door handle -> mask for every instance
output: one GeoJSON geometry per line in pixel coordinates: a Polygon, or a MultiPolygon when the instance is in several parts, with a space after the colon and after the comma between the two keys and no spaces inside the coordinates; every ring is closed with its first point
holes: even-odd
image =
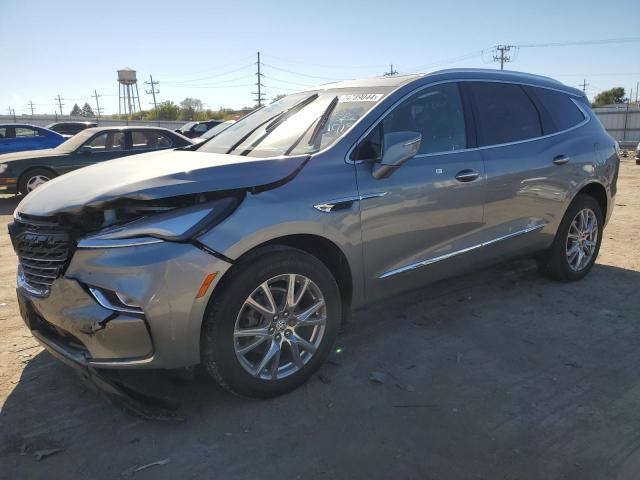
{"type": "Polygon", "coordinates": [[[569,157],[566,156],[561,154],[562,155],[558,155],[553,159],[553,163],[557,165],[562,165],[566,164],[569,160],[569,157]]]}
{"type": "Polygon", "coordinates": [[[460,181],[461,182],[470,182],[475,180],[479,177],[480,173],[478,171],[471,169],[466,169],[461,171],[455,176],[456,180],[460,181]]]}

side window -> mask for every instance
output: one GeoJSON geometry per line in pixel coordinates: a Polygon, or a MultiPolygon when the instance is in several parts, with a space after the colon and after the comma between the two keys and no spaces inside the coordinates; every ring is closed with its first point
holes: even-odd
{"type": "Polygon", "coordinates": [[[114,151],[125,150],[125,136],[124,132],[115,132],[106,132],[99,135],[92,140],[85,144],[91,147],[95,152],[114,151]]]}
{"type": "Polygon", "coordinates": [[[163,134],[159,132],[151,131],[134,131],[132,134],[132,149],[136,150],[139,149],[159,149],[170,148],[172,145],[172,141],[163,134]]]}
{"type": "Polygon", "coordinates": [[[16,127],[15,130],[15,137],[17,138],[34,137],[39,136],[39,134],[37,130],[29,128],[21,127],[16,127]]]}
{"type": "Polygon", "coordinates": [[[0,139],[2,139],[7,138],[8,134],[7,129],[6,127],[0,127],[0,139]]]}
{"type": "Polygon", "coordinates": [[[208,124],[204,123],[200,123],[193,128],[193,131],[198,133],[201,134],[206,132],[209,128],[208,124]]]}
{"type": "Polygon", "coordinates": [[[582,122],[585,118],[583,114],[577,106],[567,94],[543,88],[533,87],[533,92],[542,107],[548,115],[550,125],[544,130],[550,129],[544,133],[553,133],[566,130],[582,122]]]}
{"type": "Polygon", "coordinates": [[[383,120],[358,146],[354,151],[353,159],[378,159],[382,156],[384,135],[392,132],[409,131],[418,132],[423,136],[418,154],[427,154],[448,152],[466,148],[466,131],[464,113],[458,83],[444,83],[420,91],[403,102],[390,113],[383,120]]]}
{"type": "Polygon", "coordinates": [[[500,144],[529,139],[542,135],[541,121],[537,109],[525,92],[519,85],[494,82],[471,82],[471,91],[474,103],[479,136],[478,142],[480,146],[500,144]]]}

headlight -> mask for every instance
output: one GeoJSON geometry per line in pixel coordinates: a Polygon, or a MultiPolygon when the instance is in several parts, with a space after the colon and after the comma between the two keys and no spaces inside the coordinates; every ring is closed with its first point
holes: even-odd
{"type": "MultiPolygon", "coordinates": [[[[151,215],[105,231],[87,238],[79,243],[78,247],[87,247],[91,242],[98,241],[121,240],[143,237],[151,237],[171,241],[185,241],[213,226],[221,221],[229,215],[240,202],[236,197],[229,197],[188,207],[171,210],[167,212],[151,215]]],[[[114,242],[114,245],[122,242],[114,242]]]]}
{"type": "Polygon", "coordinates": [[[7,164],[0,164],[0,174],[4,173],[8,168],[10,166],[7,164]]]}

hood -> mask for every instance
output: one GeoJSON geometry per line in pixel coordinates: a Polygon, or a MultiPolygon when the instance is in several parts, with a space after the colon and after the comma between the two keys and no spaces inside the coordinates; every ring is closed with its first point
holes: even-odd
{"type": "Polygon", "coordinates": [[[51,180],[27,195],[17,207],[19,213],[40,216],[48,216],[60,213],[77,213],[85,207],[101,208],[112,200],[154,200],[184,195],[229,190],[249,189],[258,190],[272,188],[295,176],[308,160],[308,156],[267,158],[265,159],[192,151],[166,150],[121,158],[79,169],[51,180]]]}
{"type": "Polygon", "coordinates": [[[52,148],[47,149],[35,150],[21,151],[12,153],[8,153],[0,155],[0,163],[7,163],[18,160],[48,157],[64,155],[64,153],[52,148]]]}

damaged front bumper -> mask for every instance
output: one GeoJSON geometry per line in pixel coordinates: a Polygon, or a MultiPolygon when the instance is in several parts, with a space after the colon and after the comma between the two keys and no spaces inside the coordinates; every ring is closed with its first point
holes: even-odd
{"type": "Polygon", "coordinates": [[[200,329],[210,295],[230,264],[192,244],[160,241],[152,244],[113,248],[77,248],[64,275],[54,281],[46,297],[37,295],[18,279],[17,293],[22,317],[34,336],[55,356],[77,365],[104,368],[178,368],[200,363],[200,329]],[[128,303],[135,304],[135,309],[109,308],[110,304],[94,294],[96,289],[125,296],[128,303]],[[217,273],[205,296],[196,298],[203,281],[210,273],[217,273]]]}

